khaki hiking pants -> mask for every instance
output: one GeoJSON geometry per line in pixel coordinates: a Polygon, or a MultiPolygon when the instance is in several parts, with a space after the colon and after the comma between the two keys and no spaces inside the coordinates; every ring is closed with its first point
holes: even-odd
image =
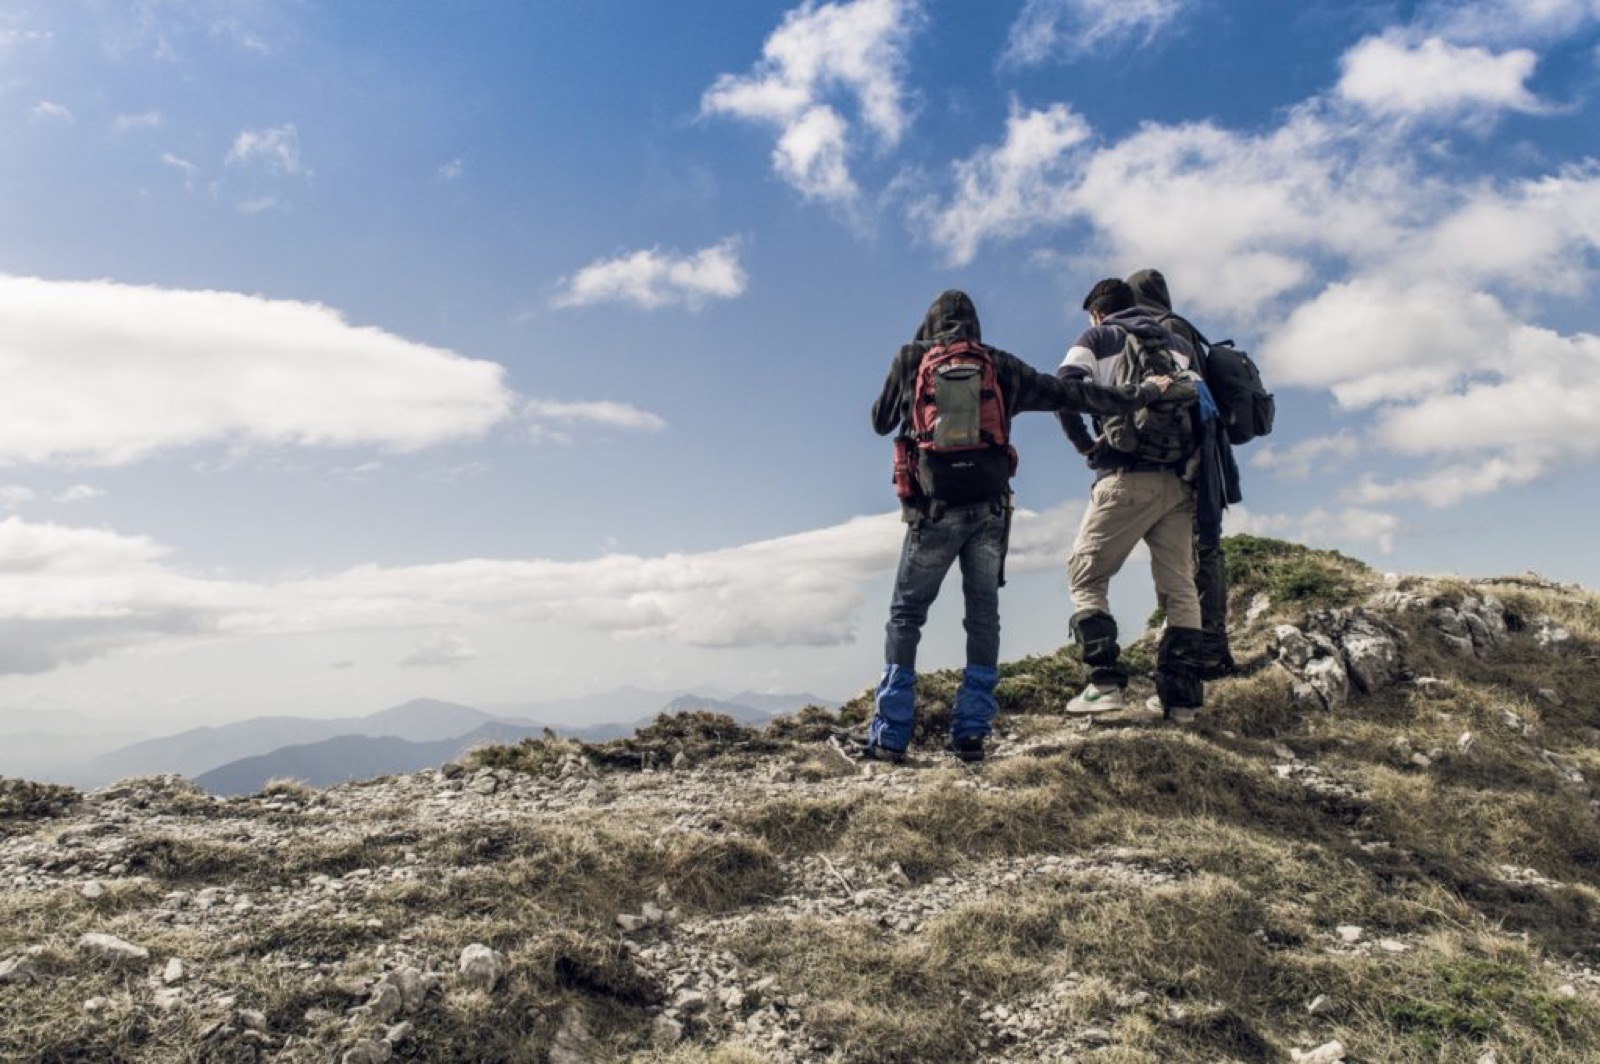
{"type": "Polygon", "coordinates": [[[1195,584],[1194,553],[1194,488],[1171,471],[1134,472],[1116,471],[1095,482],[1067,569],[1074,610],[1110,613],[1108,586],[1140,540],[1148,544],[1157,598],[1170,628],[1202,628],[1201,612],[1195,584]]]}

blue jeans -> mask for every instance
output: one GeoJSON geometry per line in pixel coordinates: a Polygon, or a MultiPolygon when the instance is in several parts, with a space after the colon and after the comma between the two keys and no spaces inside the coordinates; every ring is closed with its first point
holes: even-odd
{"type": "Polygon", "coordinates": [[[966,664],[992,667],[998,664],[1000,633],[998,587],[1005,546],[1005,523],[1002,505],[988,502],[948,509],[936,520],[920,520],[907,527],[886,630],[885,663],[913,668],[923,625],[949,567],[959,559],[965,603],[964,627],[967,633],[966,664]]]}

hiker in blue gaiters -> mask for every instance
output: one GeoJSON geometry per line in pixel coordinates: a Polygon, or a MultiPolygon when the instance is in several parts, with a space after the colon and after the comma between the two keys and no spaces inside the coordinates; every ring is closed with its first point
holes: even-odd
{"type": "Polygon", "coordinates": [[[916,655],[922,627],[946,573],[959,560],[965,604],[966,666],[952,712],[950,751],[964,761],[981,761],[994,716],[1000,629],[998,603],[1011,514],[1010,480],[1018,458],[1008,439],[1012,414],[1024,411],[1076,411],[1117,415],[1141,408],[1165,391],[1167,380],[1115,387],[1042,375],[1011,354],[983,344],[977,311],[966,293],[950,289],[933,301],[913,342],[899,348],[872,412],[873,427],[881,436],[899,430],[895,448],[895,483],[907,527],[886,629],[885,668],[876,690],[874,714],[864,741],[864,756],[899,762],[912,739],[916,655]]]}

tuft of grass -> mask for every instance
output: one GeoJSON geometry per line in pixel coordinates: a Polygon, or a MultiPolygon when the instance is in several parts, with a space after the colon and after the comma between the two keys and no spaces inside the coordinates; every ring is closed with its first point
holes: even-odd
{"type": "Polygon", "coordinates": [[[48,818],[63,815],[81,797],[76,790],[70,787],[10,778],[0,777],[0,824],[8,820],[48,818]]]}
{"type": "Polygon", "coordinates": [[[1291,603],[1309,608],[1326,608],[1355,604],[1375,581],[1373,571],[1364,563],[1333,550],[1320,550],[1281,540],[1247,535],[1232,535],[1222,539],[1226,573],[1231,594],[1247,598],[1258,592],[1264,592],[1276,603],[1291,603]]]}

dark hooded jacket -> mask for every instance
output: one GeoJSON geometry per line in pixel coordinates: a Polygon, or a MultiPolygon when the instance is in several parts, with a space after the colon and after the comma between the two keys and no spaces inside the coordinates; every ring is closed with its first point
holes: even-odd
{"type": "MultiPolygon", "coordinates": [[[[1097,361],[1119,357],[1124,344],[1124,332],[1169,346],[1174,352],[1185,357],[1191,366],[1195,364],[1194,353],[1188,342],[1162,328],[1148,310],[1137,306],[1107,315],[1103,321],[1082,333],[1072,346],[1090,349],[1097,361]]],[[[1134,459],[1103,446],[1096,446],[1096,437],[1076,411],[1062,410],[1058,415],[1063,429],[1076,448],[1088,457],[1090,467],[1102,474],[1136,464],[1134,459]]],[[[1058,378],[1067,381],[1091,379],[1089,371],[1076,364],[1063,364],[1057,371],[1058,378]]]]}
{"type": "MultiPolygon", "coordinates": [[[[1232,445],[1217,419],[1203,423],[1200,445],[1201,462],[1196,479],[1196,522],[1203,536],[1220,536],[1222,513],[1228,505],[1242,501],[1239,469],[1232,451],[1232,445]]],[[[1190,343],[1198,358],[1195,366],[1205,377],[1208,343],[1194,326],[1172,310],[1170,295],[1164,276],[1159,270],[1147,269],[1135,272],[1126,279],[1141,307],[1147,308],[1167,330],[1190,343]]]]}
{"type": "MultiPolygon", "coordinates": [[[[1082,380],[1063,380],[1041,373],[1008,352],[983,344],[995,363],[996,380],[1004,403],[1009,437],[1012,417],[1019,412],[1068,410],[1108,414],[1126,413],[1141,407],[1160,394],[1154,385],[1107,387],[1082,380]]],[[[964,292],[947,289],[932,302],[911,343],[902,346],[894,357],[881,392],[872,408],[873,429],[882,436],[899,430],[909,432],[916,379],[923,355],[934,346],[962,339],[982,342],[981,327],[975,306],[964,292]]]]}

